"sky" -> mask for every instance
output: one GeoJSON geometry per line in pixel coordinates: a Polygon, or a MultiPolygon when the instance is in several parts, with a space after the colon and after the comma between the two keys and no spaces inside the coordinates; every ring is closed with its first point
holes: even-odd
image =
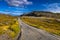
{"type": "Polygon", "coordinates": [[[55,12],[60,13],[60,0],[0,0],[0,13],[8,14],[15,15],[21,15],[21,14],[33,11],[47,11],[57,13],[55,12]]]}

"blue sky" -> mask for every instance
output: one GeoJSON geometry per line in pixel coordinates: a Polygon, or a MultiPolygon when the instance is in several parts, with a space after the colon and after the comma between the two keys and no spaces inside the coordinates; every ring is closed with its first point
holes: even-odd
{"type": "Polygon", "coordinates": [[[60,0],[52,0],[54,1],[50,0],[0,0],[0,13],[8,14],[15,15],[20,15],[26,12],[37,11],[46,11],[55,12],[56,14],[56,12],[60,13],[60,0]]]}

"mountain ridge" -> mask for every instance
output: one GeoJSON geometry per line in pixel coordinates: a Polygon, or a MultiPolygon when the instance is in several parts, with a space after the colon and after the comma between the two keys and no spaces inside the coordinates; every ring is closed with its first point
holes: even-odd
{"type": "Polygon", "coordinates": [[[23,16],[30,16],[41,17],[49,17],[60,18],[60,13],[56,13],[43,11],[34,11],[32,12],[27,13],[20,15],[23,16]]]}

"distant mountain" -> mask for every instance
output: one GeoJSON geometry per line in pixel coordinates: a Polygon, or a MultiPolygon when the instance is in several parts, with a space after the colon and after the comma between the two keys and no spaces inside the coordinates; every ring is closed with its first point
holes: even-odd
{"type": "Polygon", "coordinates": [[[32,12],[23,14],[20,16],[30,16],[41,17],[49,17],[60,18],[60,13],[55,13],[42,11],[34,11],[32,12]]]}

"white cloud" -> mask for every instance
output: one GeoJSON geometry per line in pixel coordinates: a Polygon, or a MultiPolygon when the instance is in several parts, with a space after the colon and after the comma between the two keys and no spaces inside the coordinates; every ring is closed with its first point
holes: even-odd
{"type": "Polygon", "coordinates": [[[60,13],[60,3],[53,3],[51,4],[43,4],[45,5],[42,5],[46,7],[45,11],[55,12],[56,14],[56,12],[60,13]]]}
{"type": "Polygon", "coordinates": [[[11,12],[0,11],[0,13],[9,14],[11,12]]]}
{"type": "Polygon", "coordinates": [[[24,12],[18,11],[10,12],[6,11],[0,11],[0,13],[6,14],[15,15],[20,15],[24,12]]]}
{"type": "Polygon", "coordinates": [[[10,5],[14,6],[18,6],[29,5],[33,3],[26,0],[6,0],[6,2],[10,5]]]}

